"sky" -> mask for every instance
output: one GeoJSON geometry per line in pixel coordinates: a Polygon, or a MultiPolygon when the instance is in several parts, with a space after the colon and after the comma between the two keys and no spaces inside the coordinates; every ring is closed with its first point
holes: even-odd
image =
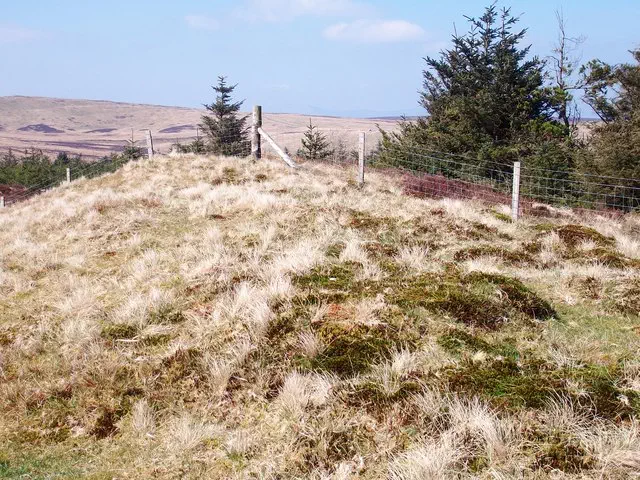
{"type": "MultiPolygon", "coordinates": [[[[235,96],[246,101],[245,107],[260,103],[266,112],[277,112],[366,117],[422,114],[418,101],[425,56],[434,56],[449,46],[454,27],[460,34],[468,28],[464,16],[479,16],[490,0],[385,0],[106,0],[0,0],[0,96],[17,95],[90,99],[194,107],[211,102],[215,96],[210,87],[219,75],[228,76],[229,82],[238,84],[235,96]]],[[[498,2],[522,17],[520,26],[528,28],[527,42],[531,44],[533,53],[542,57],[549,55],[556,38],[555,10],[562,9],[571,35],[587,37],[580,50],[583,62],[595,57],[611,63],[630,62],[629,49],[640,46],[637,27],[640,16],[640,0],[516,0],[498,2]]]]}

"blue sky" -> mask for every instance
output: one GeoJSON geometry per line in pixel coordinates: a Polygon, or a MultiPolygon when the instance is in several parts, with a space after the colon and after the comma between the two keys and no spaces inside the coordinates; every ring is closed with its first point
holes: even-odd
{"type": "MultiPolygon", "coordinates": [[[[236,94],[250,105],[260,103],[266,111],[355,116],[418,114],[417,93],[421,86],[422,57],[435,54],[448,45],[454,24],[460,33],[467,28],[463,15],[480,15],[488,2],[473,0],[442,1],[430,0],[181,0],[114,0],[106,1],[66,0],[0,0],[0,94],[100,99],[129,102],[187,106],[198,106],[212,99],[211,85],[220,73],[239,85],[236,94]]],[[[522,14],[521,25],[529,28],[528,40],[536,54],[544,56],[550,53],[556,34],[554,10],[562,8],[571,34],[587,36],[581,50],[583,61],[596,57],[612,63],[630,60],[627,50],[640,45],[637,27],[640,16],[640,0],[601,1],[515,0],[498,4],[512,7],[513,13],[522,14]]]]}

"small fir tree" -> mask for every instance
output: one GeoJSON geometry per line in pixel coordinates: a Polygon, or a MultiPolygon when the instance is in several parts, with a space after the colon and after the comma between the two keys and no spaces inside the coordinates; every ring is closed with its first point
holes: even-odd
{"type": "Polygon", "coordinates": [[[122,155],[126,158],[130,160],[137,160],[143,156],[143,150],[141,147],[137,146],[137,142],[134,138],[134,133],[132,128],[131,134],[131,138],[127,140],[123,150],[122,155]]]}
{"type": "Polygon", "coordinates": [[[200,135],[200,132],[199,127],[196,131],[196,139],[191,143],[189,147],[191,152],[197,154],[202,154],[206,152],[206,145],[203,139],[200,135]]]}
{"type": "Polygon", "coordinates": [[[327,140],[325,135],[318,131],[318,128],[312,124],[311,119],[309,125],[301,141],[302,145],[302,148],[298,150],[298,155],[307,160],[323,160],[332,155],[332,152],[329,147],[329,143],[327,140]]]}
{"type": "Polygon", "coordinates": [[[217,85],[212,87],[217,94],[216,102],[203,105],[211,115],[203,115],[200,127],[207,137],[206,150],[211,153],[219,155],[236,156],[246,156],[250,154],[250,143],[248,139],[249,128],[246,124],[248,116],[238,116],[243,101],[233,103],[231,95],[238,85],[228,86],[225,76],[219,76],[217,85]]]}

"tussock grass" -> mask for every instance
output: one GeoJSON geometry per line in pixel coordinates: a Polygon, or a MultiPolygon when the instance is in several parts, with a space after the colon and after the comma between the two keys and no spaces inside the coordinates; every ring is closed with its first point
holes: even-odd
{"type": "Polygon", "coordinates": [[[316,479],[529,478],[629,478],[640,473],[640,367],[636,358],[640,347],[639,218],[631,216],[616,220],[566,213],[545,223],[536,217],[512,224],[506,214],[469,201],[411,199],[387,178],[372,171],[364,188],[357,187],[347,171],[321,164],[290,172],[278,163],[187,155],[132,162],[116,173],[90,180],[82,179],[0,213],[0,476],[12,478],[312,478],[316,479]]]}

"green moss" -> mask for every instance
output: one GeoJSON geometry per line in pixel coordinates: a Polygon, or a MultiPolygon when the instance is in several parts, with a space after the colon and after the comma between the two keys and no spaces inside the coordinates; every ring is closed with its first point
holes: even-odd
{"type": "Polygon", "coordinates": [[[570,247],[574,248],[584,241],[591,241],[601,247],[613,247],[615,244],[615,240],[611,237],[604,236],[593,228],[577,225],[568,225],[559,227],[555,230],[563,242],[570,247]]]}
{"type": "Polygon", "coordinates": [[[471,260],[485,256],[498,258],[508,264],[521,266],[534,265],[536,262],[532,255],[526,251],[511,251],[504,248],[488,245],[481,245],[483,246],[472,247],[458,251],[454,256],[454,259],[459,262],[462,261],[471,260]]]}
{"type": "Polygon", "coordinates": [[[181,349],[165,359],[150,372],[149,376],[154,379],[150,396],[152,400],[163,408],[175,405],[178,402],[195,402],[199,398],[208,395],[209,379],[208,372],[200,351],[194,348],[181,349]]]}
{"type": "Polygon", "coordinates": [[[293,281],[295,285],[302,289],[308,297],[308,301],[318,303],[322,302],[327,303],[341,303],[349,299],[361,298],[372,295],[382,286],[373,281],[360,281],[356,280],[356,275],[360,265],[353,263],[342,263],[321,266],[315,268],[307,274],[302,276],[294,277],[293,281]]]}
{"type": "Polygon", "coordinates": [[[240,175],[236,169],[232,167],[224,167],[222,174],[222,181],[226,183],[233,184],[237,184],[241,182],[241,178],[240,175]]]}
{"type": "Polygon", "coordinates": [[[109,324],[102,327],[101,337],[105,339],[112,340],[134,339],[139,333],[139,329],[136,325],[122,324],[109,324]]]}
{"type": "Polygon", "coordinates": [[[184,322],[185,318],[181,310],[177,310],[174,306],[168,305],[161,308],[151,312],[149,319],[149,323],[153,324],[164,325],[172,325],[179,324],[184,322]]]}
{"type": "Polygon", "coordinates": [[[354,284],[355,276],[355,270],[356,266],[352,264],[333,264],[316,267],[307,274],[302,276],[299,276],[294,279],[294,283],[301,288],[307,288],[311,289],[315,288],[342,289],[348,289],[354,284]]]}
{"type": "Polygon", "coordinates": [[[254,181],[259,183],[262,182],[266,181],[268,178],[268,176],[264,174],[258,174],[254,176],[254,181]]]}
{"type": "Polygon", "coordinates": [[[502,298],[502,302],[506,302],[510,307],[534,319],[547,320],[554,317],[557,317],[557,313],[550,303],[540,297],[515,278],[478,272],[474,272],[464,278],[467,282],[480,283],[486,282],[493,285],[499,289],[498,293],[502,298]]]}
{"type": "Polygon", "coordinates": [[[589,456],[586,450],[577,438],[573,437],[566,433],[557,432],[543,440],[544,442],[541,450],[536,456],[535,467],[546,471],[553,470],[559,470],[566,473],[572,474],[576,474],[594,467],[596,463],[594,458],[589,456]]]}
{"type": "Polygon", "coordinates": [[[633,315],[640,315],[640,279],[636,278],[631,280],[625,281],[624,284],[618,287],[618,294],[608,300],[611,305],[611,309],[624,314],[633,315]]]}
{"type": "Polygon", "coordinates": [[[572,398],[575,405],[602,418],[616,420],[632,418],[640,413],[640,397],[637,392],[625,391],[618,386],[622,373],[617,365],[605,366],[587,364],[581,368],[558,369],[552,365],[534,358],[516,361],[507,357],[506,359],[477,363],[466,361],[456,367],[448,368],[439,373],[439,377],[444,379],[446,387],[452,391],[468,397],[481,396],[497,406],[510,409],[528,408],[543,409],[549,400],[561,396],[572,398]],[[587,396],[574,393],[577,389],[568,387],[568,380],[578,386],[578,390],[586,392],[587,396]]]}
{"type": "Polygon", "coordinates": [[[537,241],[526,242],[522,247],[523,251],[527,253],[527,254],[534,255],[539,254],[542,250],[542,244],[540,241],[536,240],[537,241]]]}
{"type": "MultiPolygon", "coordinates": [[[[5,479],[35,479],[39,480],[59,478],[63,478],[67,479],[74,478],[86,478],[86,476],[77,466],[77,457],[81,453],[75,453],[76,458],[70,459],[59,458],[48,455],[42,455],[28,454],[21,449],[20,453],[15,456],[13,451],[10,458],[0,452],[0,478],[5,479]]],[[[9,449],[9,444],[5,446],[9,449]]]]}
{"type": "Polygon", "coordinates": [[[567,247],[574,249],[578,247],[582,243],[588,241],[594,242],[598,247],[612,247],[616,244],[613,238],[604,236],[592,228],[579,225],[565,225],[563,226],[555,227],[551,230],[558,234],[560,238],[567,247]]]}
{"type": "Polygon", "coordinates": [[[244,244],[248,247],[251,248],[258,246],[261,242],[261,238],[259,234],[255,233],[250,234],[246,235],[242,238],[244,244]]]}
{"type": "Polygon", "coordinates": [[[485,239],[500,238],[506,240],[511,240],[514,238],[509,235],[505,233],[501,232],[496,228],[485,224],[480,222],[472,222],[471,225],[473,229],[472,232],[472,236],[476,239],[485,239]]]}
{"type": "Polygon", "coordinates": [[[531,318],[544,320],[557,315],[549,303],[539,297],[516,279],[508,277],[475,272],[468,275],[461,275],[454,271],[444,275],[429,274],[411,279],[400,286],[390,300],[399,306],[406,309],[421,307],[446,314],[466,324],[487,328],[495,328],[519,313],[531,318]]]}
{"type": "Polygon", "coordinates": [[[180,380],[201,372],[202,368],[201,359],[202,355],[200,351],[191,347],[190,349],[181,349],[179,350],[169,357],[163,360],[162,365],[162,376],[171,382],[180,380]]]}
{"type": "Polygon", "coordinates": [[[468,397],[481,396],[499,406],[510,408],[542,408],[550,397],[563,388],[563,382],[549,374],[551,367],[541,362],[532,362],[522,365],[511,359],[505,359],[481,363],[464,362],[460,367],[448,369],[443,374],[446,379],[446,385],[454,392],[468,397]]]}
{"type": "Polygon", "coordinates": [[[325,256],[332,258],[339,258],[340,254],[341,254],[345,247],[345,244],[341,242],[337,243],[334,243],[328,246],[325,252],[325,256]]]}
{"type": "Polygon", "coordinates": [[[597,300],[601,298],[603,290],[603,285],[601,281],[595,277],[589,275],[588,277],[578,280],[578,288],[585,297],[593,300],[597,300]]]}
{"type": "Polygon", "coordinates": [[[364,249],[371,255],[378,258],[383,257],[394,257],[398,253],[398,249],[396,245],[391,243],[369,242],[364,245],[364,249]]]}
{"type": "Polygon", "coordinates": [[[515,360],[519,358],[519,352],[513,343],[505,343],[494,345],[479,337],[458,329],[452,329],[438,338],[437,343],[450,353],[457,355],[466,350],[473,352],[481,351],[493,355],[498,355],[515,360]]]}
{"type": "Polygon", "coordinates": [[[0,326],[0,346],[7,346],[13,343],[17,335],[17,330],[18,330],[16,326],[0,326]]]}
{"type": "Polygon", "coordinates": [[[339,397],[343,399],[347,405],[359,408],[364,408],[371,412],[384,413],[392,404],[404,401],[423,391],[424,386],[418,377],[405,379],[399,383],[398,388],[393,392],[386,391],[384,387],[378,383],[373,381],[367,381],[351,386],[345,391],[340,393],[339,397]]]}
{"type": "Polygon", "coordinates": [[[640,395],[636,392],[622,390],[619,385],[622,372],[620,366],[585,365],[581,368],[568,370],[563,372],[566,377],[578,382],[589,395],[588,400],[580,398],[576,400],[586,408],[592,409],[597,416],[609,419],[628,419],[640,414],[640,395]],[[627,399],[622,401],[623,396],[627,399]]]}
{"type": "Polygon", "coordinates": [[[296,443],[297,458],[287,472],[286,478],[314,478],[318,469],[327,470],[335,469],[335,465],[351,460],[360,455],[369,456],[376,448],[375,434],[367,425],[356,422],[352,422],[347,419],[335,418],[328,422],[323,415],[321,418],[311,419],[309,427],[315,431],[322,431],[322,435],[300,435],[296,443]]]}
{"type": "Polygon", "coordinates": [[[610,248],[599,247],[583,252],[575,252],[574,256],[584,262],[588,262],[601,264],[607,267],[615,269],[636,268],[640,268],[640,261],[630,259],[610,248]]]}
{"type": "Polygon", "coordinates": [[[548,232],[552,231],[557,227],[555,224],[551,223],[540,223],[542,224],[537,224],[532,227],[533,230],[539,232],[548,232]]]}
{"type": "Polygon", "coordinates": [[[172,336],[168,334],[159,334],[155,335],[145,336],[142,343],[147,346],[156,346],[165,345],[171,341],[172,336]]]}
{"type": "Polygon", "coordinates": [[[395,225],[395,221],[393,219],[386,217],[377,217],[373,216],[367,212],[365,212],[354,210],[348,210],[351,218],[349,224],[353,228],[364,230],[378,230],[382,228],[388,228],[395,225]]]}
{"type": "Polygon", "coordinates": [[[372,365],[389,358],[393,350],[400,347],[400,340],[394,330],[384,325],[369,326],[349,324],[341,322],[325,322],[316,332],[326,346],[324,351],[314,358],[302,361],[302,365],[314,370],[330,372],[344,378],[368,372],[372,365]]]}
{"type": "Polygon", "coordinates": [[[566,247],[562,252],[562,259],[576,261],[580,263],[598,263],[613,269],[640,268],[640,262],[626,257],[615,250],[615,240],[611,237],[607,237],[601,234],[594,229],[577,225],[555,226],[545,224],[537,229],[541,231],[533,241],[524,245],[524,251],[532,255],[540,253],[542,249],[542,238],[550,232],[556,232],[566,247]],[[586,251],[579,248],[583,242],[593,242],[597,247],[586,251]]]}
{"type": "Polygon", "coordinates": [[[497,219],[503,221],[503,222],[512,223],[513,219],[509,215],[499,212],[491,211],[492,215],[497,219]]]}

